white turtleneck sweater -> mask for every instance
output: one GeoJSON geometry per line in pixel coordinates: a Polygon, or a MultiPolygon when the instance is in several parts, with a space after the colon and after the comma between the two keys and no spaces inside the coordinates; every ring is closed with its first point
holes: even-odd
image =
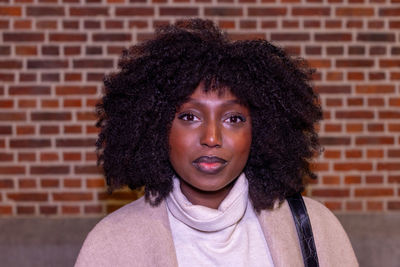
{"type": "Polygon", "coordinates": [[[182,267],[205,266],[250,267],[273,266],[272,259],[261,228],[252,205],[248,197],[248,182],[243,172],[235,183],[228,195],[222,202],[217,210],[199,205],[193,205],[183,194],[180,189],[179,178],[174,178],[174,186],[173,190],[166,199],[170,224],[179,266],[182,267]]]}

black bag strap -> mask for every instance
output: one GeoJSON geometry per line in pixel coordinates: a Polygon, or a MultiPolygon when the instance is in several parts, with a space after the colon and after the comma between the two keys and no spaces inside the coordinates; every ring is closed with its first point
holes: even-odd
{"type": "Polygon", "coordinates": [[[305,267],[317,267],[319,266],[316,248],[315,245],[311,225],[307,211],[302,197],[300,193],[299,193],[287,198],[288,203],[290,207],[295,224],[299,240],[303,258],[305,267]]]}

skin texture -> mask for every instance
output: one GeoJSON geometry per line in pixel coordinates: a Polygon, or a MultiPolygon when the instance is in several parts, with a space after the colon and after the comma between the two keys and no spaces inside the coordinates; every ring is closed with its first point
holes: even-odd
{"type": "Polygon", "coordinates": [[[196,205],[201,205],[216,209],[229,192],[233,185],[233,181],[238,177],[245,167],[249,155],[251,144],[251,126],[250,113],[247,107],[239,103],[239,101],[229,90],[205,92],[201,83],[189,98],[178,110],[173,121],[169,137],[170,155],[170,160],[173,167],[180,179],[182,192],[190,202],[196,205]],[[225,163],[205,163],[197,164],[193,161],[203,156],[213,156],[223,159],[225,163]]]}

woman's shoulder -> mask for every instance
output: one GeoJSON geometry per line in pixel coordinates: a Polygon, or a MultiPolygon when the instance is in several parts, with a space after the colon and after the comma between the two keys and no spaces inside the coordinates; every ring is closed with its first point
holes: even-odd
{"type": "Polygon", "coordinates": [[[115,264],[123,259],[125,262],[132,257],[139,261],[146,262],[145,256],[146,250],[153,250],[157,244],[168,243],[171,239],[170,235],[168,217],[165,205],[163,202],[158,206],[152,206],[143,197],[126,205],[103,218],[90,232],[86,238],[77,259],[76,266],[105,266],[111,263],[115,264]]]}
{"type": "Polygon", "coordinates": [[[329,263],[330,266],[358,266],[357,260],[349,239],[345,231],[337,217],[326,207],[322,203],[307,197],[303,197],[310,220],[318,255],[320,261],[329,263]]]}

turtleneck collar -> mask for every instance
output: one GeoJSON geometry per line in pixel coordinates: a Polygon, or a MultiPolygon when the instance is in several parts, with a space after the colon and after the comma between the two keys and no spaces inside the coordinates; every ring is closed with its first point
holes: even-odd
{"type": "Polygon", "coordinates": [[[174,177],[173,182],[173,190],[166,199],[167,206],[172,215],[178,220],[191,227],[198,230],[208,232],[219,231],[237,223],[242,218],[245,213],[248,201],[248,182],[243,172],[237,179],[234,185],[228,195],[221,203],[218,209],[214,209],[199,205],[193,205],[183,194],[180,188],[180,182],[178,178],[174,177]]]}

